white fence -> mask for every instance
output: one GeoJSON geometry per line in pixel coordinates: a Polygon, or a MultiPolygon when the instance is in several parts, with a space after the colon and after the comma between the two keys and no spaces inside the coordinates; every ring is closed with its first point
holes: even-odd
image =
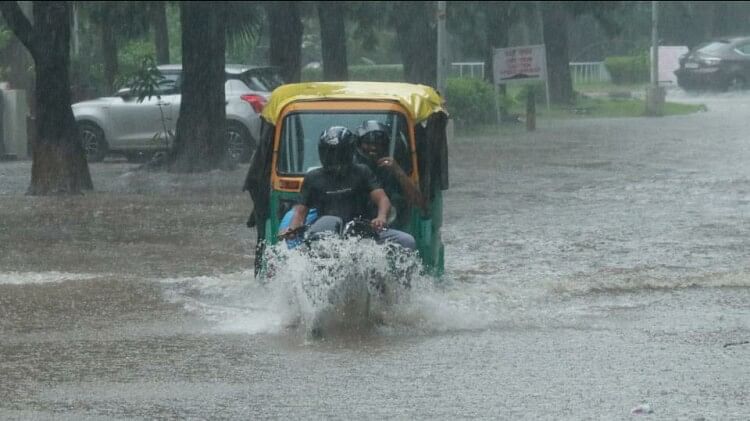
{"type": "Polygon", "coordinates": [[[475,78],[484,79],[484,62],[455,62],[451,64],[451,75],[455,77],[464,78],[475,78]]]}
{"type": "MultiPolygon", "coordinates": [[[[603,62],[570,62],[570,68],[571,76],[573,83],[608,82],[612,80],[603,62]]],[[[484,79],[484,62],[455,62],[451,64],[451,74],[453,77],[466,78],[477,78],[484,79]]]]}
{"type": "Polygon", "coordinates": [[[573,83],[607,82],[611,81],[611,78],[603,62],[569,62],[571,76],[573,83]]]}

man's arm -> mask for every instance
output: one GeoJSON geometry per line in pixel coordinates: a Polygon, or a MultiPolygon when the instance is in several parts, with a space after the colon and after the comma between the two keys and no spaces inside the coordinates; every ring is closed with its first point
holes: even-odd
{"type": "Polygon", "coordinates": [[[302,204],[298,204],[294,206],[294,213],[291,221],[289,227],[290,230],[295,229],[303,225],[308,213],[309,209],[308,207],[302,204]]]}
{"type": "Polygon", "coordinates": [[[370,222],[373,228],[379,231],[385,228],[387,215],[389,210],[390,210],[391,204],[389,199],[385,192],[381,187],[370,192],[370,198],[376,205],[378,209],[378,216],[370,222]]]}
{"type": "Polygon", "coordinates": [[[408,201],[410,205],[419,207],[423,212],[427,212],[427,202],[426,197],[422,195],[419,189],[415,184],[396,162],[392,157],[385,157],[378,160],[378,165],[384,167],[395,177],[408,201]]]}
{"type": "Polygon", "coordinates": [[[302,204],[298,204],[293,207],[294,212],[292,218],[289,225],[286,230],[279,234],[280,237],[288,237],[293,231],[297,229],[303,225],[306,219],[309,209],[308,207],[302,204]]]}
{"type": "Polygon", "coordinates": [[[293,208],[294,212],[287,230],[281,235],[286,235],[302,226],[306,220],[309,210],[312,206],[312,200],[314,196],[314,190],[313,186],[314,184],[310,178],[310,174],[307,174],[304,178],[299,194],[298,201],[293,208]]]}

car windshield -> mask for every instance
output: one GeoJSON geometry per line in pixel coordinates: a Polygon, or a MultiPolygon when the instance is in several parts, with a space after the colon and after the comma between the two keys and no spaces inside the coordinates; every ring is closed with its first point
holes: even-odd
{"type": "Polygon", "coordinates": [[[716,53],[720,51],[729,44],[728,42],[722,41],[714,41],[716,42],[711,42],[698,47],[695,51],[702,53],[716,53]]]}
{"type": "Polygon", "coordinates": [[[239,78],[251,89],[256,91],[269,92],[273,91],[276,88],[284,83],[282,79],[273,68],[263,68],[261,69],[255,69],[247,71],[241,74],[239,78]]]}
{"type": "Polygon", "coordinates": [[[401,167],[407,174],[411,173],[409,132],[406,118],[403,114],[391,111],[375,112],[321,112],[315,111],[294,113],[287,115],[282,122],[281,143],[277,166],[279,174],[300,175],[321,166],[317,148],[320,135],[326,129],[332,126],[343,126],[349,128],[353,133],[364,121],[376,120],[388,126],[391,132],[390,136],[391,140],[389,154],[394,157],[401,167]]]}

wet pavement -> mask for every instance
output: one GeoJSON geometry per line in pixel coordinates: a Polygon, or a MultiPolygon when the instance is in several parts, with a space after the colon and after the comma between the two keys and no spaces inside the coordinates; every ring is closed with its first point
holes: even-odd
{"type": "Polygon", "coordinates": [[[246,166],[230,172],[190,175],[138,172],[135,165],[116,160],[90,165],[96,191],[78,198],[27,198],[30,162],[0,162],[0,419],[80,419],[419,418],[620,419],[643,416],[658,419],[750,420],[750,170],[750,94],[687,95],[673,91],[668,99],[707,104],[708,112],[661,118],[593,119],[539,122],[537,131],[461,137],[451,144],[451,188],[445,195],[446,278],[439,284],[423,278],[394,304],[383,307],[382,322],[336,328],[317,340],[295,323],[317,308],[301,307],[293,292],[309,269],[293,259],[275,285],[256,283],[252,274],[254,232],[244,226],[251,204],[247,194],[240,192],[246,166]]]}

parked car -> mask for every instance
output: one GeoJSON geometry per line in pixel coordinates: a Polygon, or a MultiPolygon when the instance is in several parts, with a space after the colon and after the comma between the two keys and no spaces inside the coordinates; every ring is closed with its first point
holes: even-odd
{"type": "Polygon", "coordinates": [[[701,89],[737,90],[750,88],[750,37],[735,37],[718,39],[699,45],[680,58],[680,68],[675,71],[679,86],[686,90],[701,89]]]}
{"type": "MultiPolygon", "coordinates": [[[[141,102],[127,89],[120,90],[115,96],[105,97],[73,104],[73,113],[81,131],[87,158],[90,162],[100,161],[111,152],[121,154],[130,160],[137,160],[168,148],[171,137],[166,134],[175,130],[180,107],[182,76],[182,65],[161,65],[157,67],[165,78],[160,86],[157,96],[146,98],[141,102]]],[[[284,83],[275,68],[243,65],[227,65],[225,89],[226,100],[227,140],[231,159],[240,162],[248,162],[254,154],[260,134],[260,114],[272,90],[284,83]]]]}

